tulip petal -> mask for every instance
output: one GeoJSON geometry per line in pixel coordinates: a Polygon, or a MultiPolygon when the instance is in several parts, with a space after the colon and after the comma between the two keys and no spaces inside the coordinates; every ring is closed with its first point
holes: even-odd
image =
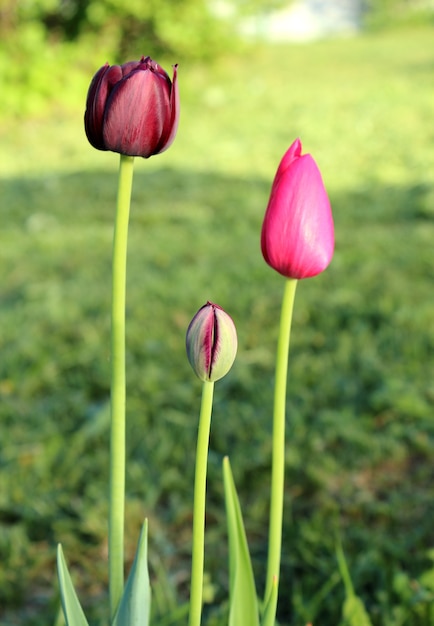
{"type": "Polygon", "coordinates": [[[156,148],[159,144],[164,127],[165,120],[170,117],[169,99],[167,89],[161,89],[161,81],[153,72],[137,69],[119,82],[114,88],[107,102],[104,122],[103,133],[105,144],[108,149],[127,155],[148,157],[155,153],[156,148]]]}
{"type": "Polygon", "coordinates": [[[177,76],[177,65],[173,65],[173,75],[170,96],[170,107],[171,113],[170,122],[167,126],[166,137],[163,138],[161,147],[155,154],[165,151],[173,142],[177,132],[179,123],[180,100],[177,76]]]}
{"type": "Polygon", "coordinates": [[[106,97],[102,95],[105,90],[101,88],[101,84],[104,83],[104,78],[110,70],[110,66],[106,63],[95,75],[91,83],[88,91],[84,121],[85,121],[85,131],[89,141],[95,148],[105,150],[102,134],[102,127],[106,97]]]}
{"type": "Polygon", "coordinates": [[[280,163],[273,182],[273,188],[277,183],[282,175],[286,172],[293,162],[301,156],[302,146],[300,141],[301,140],[297,138],[290,147],[285,154],[282,159],[280,163]]]}
{"type": "Polygon", "coordinates": [[[214,305],[216,307],[214,311],[215,318],[214,327],[214,339],[211,362],[209,372],[209,380],[217,380],[225,376],[232,366],[234,361],[237,349],[237,336],[235,326],[229,315],[221,308],[214,305]]]}

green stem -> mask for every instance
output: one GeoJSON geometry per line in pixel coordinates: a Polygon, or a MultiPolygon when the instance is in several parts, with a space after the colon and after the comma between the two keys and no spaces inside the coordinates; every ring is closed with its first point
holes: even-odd
{"type": "Polygon", "coordinates": [[[125,498],[125,399],[126,395],[125,360],[125,320],[126,272],[128,228],[133,172],[134,157],[121,155],[120,160],[118,194],[114,233],[112,262],[111,357],[111,421],[110,444],[110,486],[109,509],[109,575],[110,617],[113,621],[123,591],[124,581],[124,520],[125,498]]]}
{"type": "MultiPolygon", "coordinates": [[[[275,382],[273,427],[272,444],[272,462],[269,535],[267,574],[264,602],[265,607],[269,600],[275,605],[272,613],[275,617],[277,606],[277,593],[271,594],[273,587],[273,582],[279,584],[281,552],[284,491],[285,457],[285,423],[286,393],[288,361],[292,315],[297,279],[287,279],[283,296],[277,352],[275,382]]],[[[270,622],[274,624],[274,618],[270,622]]]]}
{"type": "Polygon", "coordinates": [[[207,462],[214,386],[214,382],[204,381],[203,386],[197,444],[195,473],[193,519],[193,536],[190,604],[189,626],[200,626],[201,619],[203,584],[204,554],[205,514],[206,488],[207,462]]]}

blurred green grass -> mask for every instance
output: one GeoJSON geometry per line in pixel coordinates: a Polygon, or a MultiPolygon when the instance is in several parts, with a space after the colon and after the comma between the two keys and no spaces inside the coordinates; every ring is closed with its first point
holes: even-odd
{"type": "MultiPolygon", "coordinates": [[[[128,387],[127,556],[132,559],[142,518],[150,519],[150,556],[157,620],[187,597],[189,572],[193,463],[200,389],[184,355],[184,332],[193,314],[208,298],[220,304],[234,317],[239,333],[239,355],[231,373],[217,387],[210,448],[206,625],[224,624],[227,561],[221,473],[221,457],[229,453],[240,493],[260,592],[265,569],[273,367],[282,282],[263,262],[259,249],[259,233],[273,175],[284,150],[298,136],[320,165],[334,208],[337,245],[333,263],[324,275],[301,284],[297,293],[289,371],[287,478],[280,622],[286,626],[311,622],[329,626],[340,623],[343,594],[334,552],[336,531],[340,533],[355,586],[377,626],[433,625],[433,501],[434,309],[433,305],[434,173],[432,82],[434,71],[432,29],[422,28],[300,45],[252,48],[235,57],[229,53],[212,66],[180,67],[182,115],[178,139],[167,153],[136,165],[130,235],[127,320],[128,387]]],[[[56,542],[62,542],[93,624],[103,623],[106,592],[106,537],[108,442],[110,261],[117,164],[117,155],[96,152],[87,143],[81,126],[85,93],[58,93],[39,117],[4,120],[0,128],[5,157],[1,165],[0,420],[0,617],[3,625],[52,623],[57,608],[54,555],[56,542]]],[[[95,58],[95,70],[106,60],[95,58]]]]}

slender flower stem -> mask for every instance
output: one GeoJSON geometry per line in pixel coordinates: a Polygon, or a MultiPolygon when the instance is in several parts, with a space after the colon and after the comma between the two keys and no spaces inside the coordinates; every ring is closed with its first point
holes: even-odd
{"type": "Polygon", "coordinates": [[[293,307],[297,280],[293,279],[287,279],[283,296],[277,352],[275,382],[273,427],[272,444],[272,463],[271,486],[270,517],[268,555],[266,586],[264,601],[265,607],[270,599],[275,605],[272,613],[274,617],[269,623],[274,623],[277,606],[277,592],[271,597],[273,584],[279,583],[281,552],[284,488],[285,460],[285,418],[288,357],[293,307]]]}
{"type": "Polygon", "coordinates": [[[126,288],[126,270],[128,227],[132,184],[134,157],[121,155],[120,160],[118,193],[113,245],[112,268],[112,294],[111,359],[111,421],[110,444],[110,487],[109,510],[109,576],[110,618],[112,622],[123,591],[124,581],[124,520],[125,498],[125,386],[125,310],[126,288]]]}
{"type": "Polygon", "coordinates": [[[207,464],[214,384],[214,382],[204,381],[203,386],[197,444],[195,473],[193,519],[193,537],[191,583],[190,605],[189,626],[200,626],[201,619],[203,584],[204,552],[205,517],[206,486],[207,464]]]}

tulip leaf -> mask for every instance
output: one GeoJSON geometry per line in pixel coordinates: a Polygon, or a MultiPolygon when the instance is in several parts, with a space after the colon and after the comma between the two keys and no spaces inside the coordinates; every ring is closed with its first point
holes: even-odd
{"type": "Polygon", "coordinates": [[[229,567],[230,601],[229,626],[259,626],[259,620],[258,603],[251,561],[239,502],[228,458],[226,457],[223,462],[223,470],[225,497],[227,516],[229,547],[229,567]]]}
{"type": "Polygon", "coordinates": [[[147,560],[147,533],[148,525],[146,519],[142,528],[134,561],[117,611],[114,619],[113,626],[148,626],[150,617],[151,601],[151,592],[147,560]]]}
{"type": "Polygon", "coordinates": [[[274,626],[275,624],[276,609],[277,605],[278,591],[278,580],[275,575],[273,582],[268,598],[266,605],[264,609],[261,622],[261,626],[274,626]]]}
{"type": "Polygon", "coordinates": [[[79,601],[70,576],[61,545],[59,543],[57,553],[57,566],[59,583],[60,587],[61,601],[64,615],[67,626],[89,626],[79,601]]]}
{"type": "Polygon", "coordinates": [[[372,623],[361,599],[355,593],[341,543],[338,540],[336,551],[339,569],[345,587],[346,597],[343,606],[343,622],[344,626],[372,626],[372,623]]]}

